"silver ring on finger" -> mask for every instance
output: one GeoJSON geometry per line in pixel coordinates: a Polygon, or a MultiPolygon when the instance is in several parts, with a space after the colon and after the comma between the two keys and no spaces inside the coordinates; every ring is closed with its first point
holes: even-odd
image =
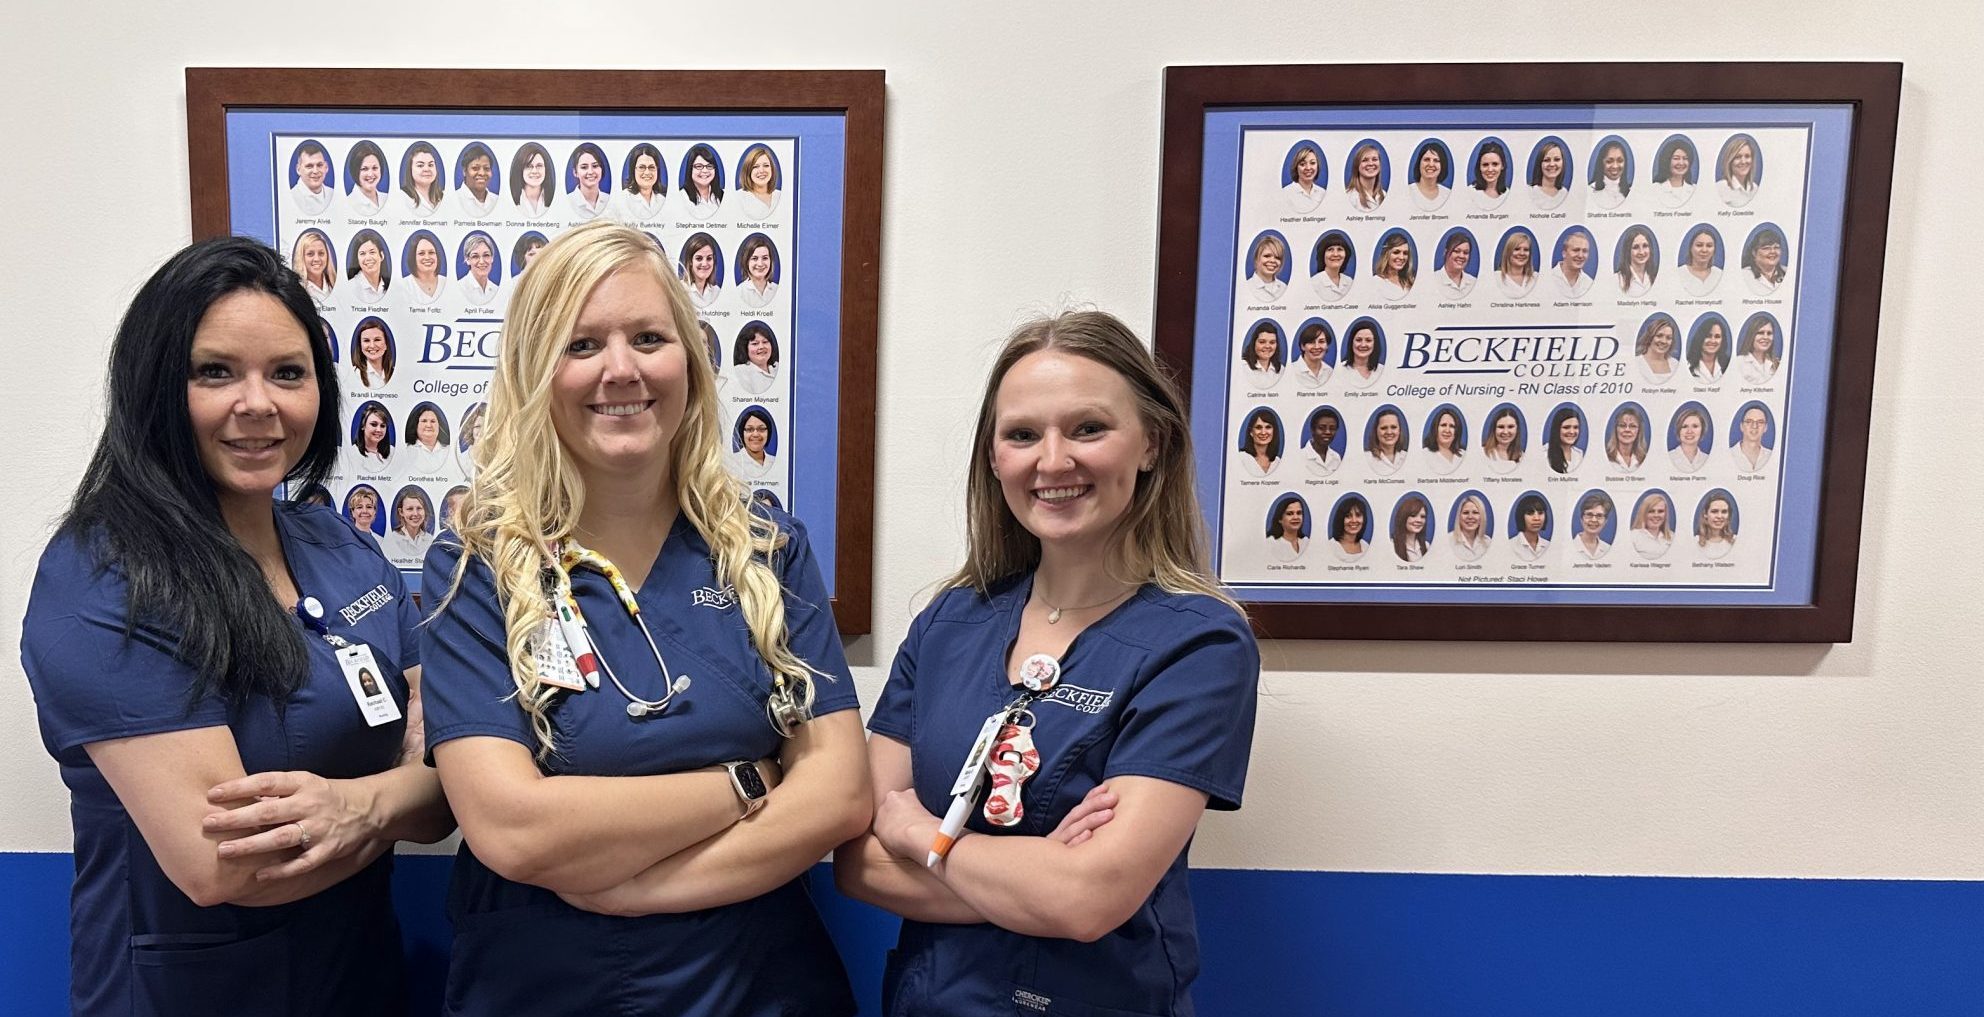
{"type": "Polygon", "coordinates": [[[299,837],[299,847],[308,848],[311,842],[311,838],[307,831],[302,825],[300,821],[293,824],[298,831],[299,837]]]}

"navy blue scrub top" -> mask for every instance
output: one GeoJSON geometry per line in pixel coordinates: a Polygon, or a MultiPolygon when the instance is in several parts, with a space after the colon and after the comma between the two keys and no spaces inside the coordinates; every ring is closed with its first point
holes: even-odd
{"type": "MultiPolygon", "coordinates": [[[[1023,788],[1024,819],[1012,828],[987,824],[980,801],[966,828],[990,836],[1045,836],[1098,784],[1119,776],[1151,776],[1205,792],[1211,809],[1238,809],[1251,746],[1259,668],[1259,648],[1245,620],[1231,607],[1208,596],[1168,594],[1149,585],[1079,635],[1063,657],[1059,686],[1030,706],[1041,768],[1023,788]]],[[[988,924],[954,925],[904,921],[897,948],[888,958],[883,987],[885,1015],[1066,1014],[1081,1017],[1190,1016],[1193,1012],[1189,988],[1200,968],[1196,922],[1188,886],[1189,841],[1130,920],[1094,943],[1025,936],[988,924]]],[[[946,590],[913,622],[868,727],[909,746],[917,798],[935,816],[947,811],[951,785],[985,718],[1015,698],[1005,667],[1031,587],[1031,574],[996,586],[987,597],[967,588],[946,590]]]]}
{"type": "MultiPolygon", "coordinates": [[[[546,889],[505,879],[482,863],[465,840],[456,857],[448,904],[455,931],[444,1009],[451,1014],[851,1015],[856,1011],[845,972],[801,880],[756,898],[696,912],[627,918],[597,915],[574,908],[546,889]]],[[[772,675],[756,652],[740,608],[717,578],[709,545],[685,517],[678,517],[636,598],[671,673],[693,678],[662,714],[637,721],[626,715],[627,700],[608,680],[582,693],[560,691],[550,707],[558,751],[538,763],[546,775],[635,776],[666,774],[775,755],[782,741],[765,716],[772,675]]],[[[537,754],[538,741],[514,700],[502,615],[487,566],[475,558],[455,596],[424,629],[423,691],[428,747],[475,735],[511,739],[537,754]]],[[[832,679],[814,678],[817,716],[859,707],[825,589],[803,525],[783,512],[753,509],[773,518],[789,540],[770,562],[783,587],[790,650],[832,679]]],[[[633,693],[659,700],[665,684],[648,645],[603,576],[582,568],[571,577],[595,647],[633,693]]],[[[424,582],[438,595],[452,584],[461,549],[449,537],[428,552],[424,582]]]]}
{"type": "MultiPolygon", "coordinates": [[[[310,673],[279,715],[271,699],[254,695],[235,705],[210,696],[188,705],[194,672],[174,656],[178,639],[142,618],[126,639],[127,585],[115,563],[99,570],[93,547],[60,534],[41,557],[24,624],[22,661],[33,691],[43,740],[71,793],[76,876],[71,901],[71,1007],[76,1015],[398,1014],[406,1010],[402,948],[390,897],[391,853],[314,897],[273,907],[197,906],[168,879],[130,816],[83,747],[106,740],[217,726],[230,728],[247,773],[299,769],[330,778],[357,778],[393,767],[401,747],[404,720],[368,727],[327,642],[297,622],[309,649],[310,673]]],[[[301,593],[322,601],[331,633],[369,646],[404,716],[408,696],[403,670],[417,665],[416,611],[397,570],[341,516],[326,508],[278,501],[274,512],[283,550],[301,593]]]]}

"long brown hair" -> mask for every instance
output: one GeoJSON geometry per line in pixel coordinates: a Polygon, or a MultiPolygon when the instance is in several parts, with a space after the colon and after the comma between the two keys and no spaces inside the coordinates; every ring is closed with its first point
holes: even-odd
{"type": "Polygon", "coordinates": [[[967,485],[967,561],[942,585],[988,591],[996,583],[1035,568],[1041,560],[1041,543],[1013,516],[991,467],[998,392],[1007,373],[1028,354],[1049,351],[1082,357],[1109,368],[1125,380],[1136,402],[1139,418],[1154,451],[1152,468],[1138,474],[1128,510],[1109,537],[1108,573],[1124,582],[1151,583],[1168,592],[1204,594],[1240,609],[1210,573],[1207,536],[1196,498],[1190,435],[1179,390],[1142,341],[1114,315],[1092,310],[1068,312],[1023,323],[1008,337],[987,381],[976,426],[967,485]]]}

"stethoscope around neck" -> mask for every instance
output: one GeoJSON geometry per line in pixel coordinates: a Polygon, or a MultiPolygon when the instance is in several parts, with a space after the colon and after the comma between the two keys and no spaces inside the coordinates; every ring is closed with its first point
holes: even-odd
{"type": "MultiPolygon", "coordinates": [[[[626,713],[636,722],[663,713],[676,695],[691,687],[691,677],[686,674],[672,674],[641,613],[637,599],[617,568],[607,558],[571,540],[554,549],[563,573],[547,570],[546,591],[555,619],[573,655],[575,665],[587,683],[597,688],[600,672],[628,702],[626,713]],[[658,699],[648,699],[636,694],[620,680],[594,644],[570,583],[571,572],[585,567],[603,575],[642,634],[664,679],[664,694],[658,699]]],[[[766,705],[767,721],[781,737],[791,737],[799,726],[812,719],[813,690],[811,681],[794,681],[776,675],[766,705]]]]}
{"type": "Polygon", "coordinates": [[[693,682],[688,674],[673,674],[642,616],[638,602],[616,566],[599,554],[569,541],[558,553],[564,575],[550,577],[556,589],[548,590],[555,616],[573,655],[575,664],[591,684],[597,685],[597,672],[603,672],[608,680],[628,701],[626,712],[631,719],[640,720],[663,713],[676,694],[686,691],[693,682]],[[642,634],[664,679],[664,694],[658,699],[649,699],[636,694],[621,680],[590,639],[589,631],[569,581],[570,572],[581,568],[590,568],[604,577],[642,634]]]}

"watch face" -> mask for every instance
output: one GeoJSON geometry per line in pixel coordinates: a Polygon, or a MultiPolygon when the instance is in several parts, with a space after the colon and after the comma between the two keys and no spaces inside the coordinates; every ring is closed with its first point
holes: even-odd
{"type": "Polygon", "coordinates": [[[753,800],[766,796],[768,791],[755,764],[744,764],[734,767],[732,772],[745,798],[753,800]]]}

